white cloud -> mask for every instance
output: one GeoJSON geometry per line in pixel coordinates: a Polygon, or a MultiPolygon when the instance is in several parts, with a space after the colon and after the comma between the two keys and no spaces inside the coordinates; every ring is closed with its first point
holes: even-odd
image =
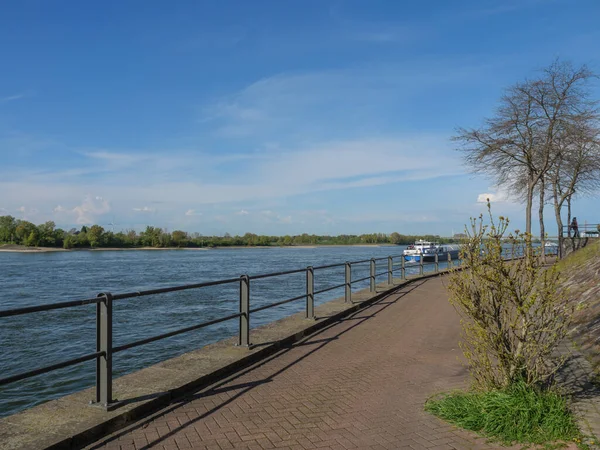
{"type": "Polygon", "coordinates": [[[203,214],[200,212],[195,211],[197,210],[192,209],[188,209],[185,214],[185,216],[200,216],[203,214]]]}
{"type": "Polygon", "coordinates": [[[68,220],[81,225],[86,225],[95,224],[101,216],[109,212],[111,209],[109,202],[100,196],[95,196],[87,195],[81,204],[70,209],[59,205],[53,209],[54,214],[61,220],[67,221],[68,220]]]}
{"type": "Polygon", "coordinates": [[[499,190],[495,193],[491,193],[493,192],[479,194],[477,198],[477,203],[487,203],[488,201],[491,203],[497,203],[504,202],[508,201],[508,195],[503,190],[499,190]]]}
{"type": "Polygon", "coordinates": [[[137,208],[133,208],[133,211],[138,212],[155,212],[156,210],[157,209],[153,208],[147,206],[143,206],[145,207],[137,208]]]}
{"type": "Polygon", "coordinates": [[[237,215],[247,215],[251,214],[247,211],[243,209],[241,210],[240,211],[235,213],[237,215]]]}
{"type": "Polygon", "coordinates": [[[292,217],[288,215],[289,216],[282,217],[278,217],[278,222],[284,224],[291,224],[292,222],[292,217]]]}

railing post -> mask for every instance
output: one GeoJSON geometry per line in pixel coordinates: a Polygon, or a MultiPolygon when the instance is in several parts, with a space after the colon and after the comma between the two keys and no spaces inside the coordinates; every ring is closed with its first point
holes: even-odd
{"type": "Polygon", "coordinates": [[[371,258],[370,263],[370,292],[374,292],[376,283],[375,282],[376,267],[376,263],[374,258],[371,258]]]}
{"type": "Polygon", "coordinates": [[[406,280],[405,264],[405,260],[404,256],[402,256],[401,263],[401,278],[402,280],[406,280]]]}
{"type": "Polygon", "coordinates": [[[438,253],[435,253],[435,271],[436,273],[439,272],[439,262],[438,253]]]}
{"type": "Polygon", "coordinates": [[[315,315],[314,314],[314,270],[312,266],[308,266],[306,272],[306,291],[307,295],[306,300],[306,318],[310,319],[314,319],[315,315]]]}
{"type": "Polygon", "coordinates": [[[423,263],[424,255],[425,254],[421,253],[419,262],[420,266],[419,269],[419,273],[422,277],[424,274],[424,265],[423,263]]]}
{"type": "Polygon", "coordinates": [[[352,276],[351,271],[351,263],[346,261],[345,266],[345,300],[346,304],[351,302],[351,293],[352,295],[351,285],[352,279],[351,281],[352,276]]]}
{"type": "Polygon", "coordinates": [[[452,269],[452,262],[451,251],[449,251],[448,254],[448,269],[452,269]]]}
{"type": "Polygon", "coordinates": [[[392,285],[393,283],[393,260],[392,256],[388,256],[388,285],[392,285]]]}
{"type": "Polygon", "coordinates": [[[112,298],[112,293],[101,293],[97,296],[104,299],[96,305],[96,313],[97,311],[96,323],[97,343],[96,347],[98,352],[103,352],[104,354],[96,359],[96,403],[105,408],[107,408],[113,402],[112,395],[112,298]]]}
{"type": "Polygon", "coordinates": [[[240,318],[239,335],[238,346],[250,347],[249,333],[250,327],[250,280],[248,275],[242,275],[240,278],[240,300],[239,311],[241,315],[240,318]]]}

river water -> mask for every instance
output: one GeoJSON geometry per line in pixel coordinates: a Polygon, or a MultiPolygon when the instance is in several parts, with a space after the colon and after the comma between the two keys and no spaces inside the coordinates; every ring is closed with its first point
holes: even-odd
{"type": "MultiPolygon", "coordinates": [[[[388,246],[384,247],[343,247],[192,250],[81,251],[40,253],[14,253],[0,252],[0,310],[95,297],[98,292],[120,293],[238,277],[242,274],[255,275],[322,265],[402,254],[403,246],[388,246]]],[[[52,364],[95,351],[95,305],[76,307],[4,318],[0,318],[0,378],[52,364]]],[[[239,305],[239,283],[116,301],[113,308],[113,345],[119,345],[199,323],[237,312],[239,305]]],[[[6,416],[35,405],[95,385],[95,361],[83,363],[0,387],[0,416],[6,416]]],[[[128,350],[114,355],[113,364],[114,377],[120,376],[237,334],[238,320],[233,320],[128,350]]],[[[251,308],[301,295],[305,292],[305,273],[251,281],[251,308]]],[[[303,310],[305,306],[304,299],[252,314],[251,328],[268,323],[303,310]]],[[[344,282],[344,267],[315,271],[315,291],[344,282]]],[[[315,303],[319,304],[343,295],[343,287],[316,296],[315,303]]],[[[369,264],[353,265],[353,280],[369,274],[369,264]]],[[[352,286],[354,291],[368,287],[368,280],[352,286]]],[[[386,271],[387,262],[381,261],[377,273],[386,271]]],[[[416,274],[419,268],[407,266],[407,274],[416,274]]],[[[386,281],[382,275],[377,282],[386,281]]]]}

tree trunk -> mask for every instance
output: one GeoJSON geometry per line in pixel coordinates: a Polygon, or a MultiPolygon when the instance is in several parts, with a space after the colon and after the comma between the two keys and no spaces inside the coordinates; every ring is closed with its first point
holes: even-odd
{"type": "Polygon", "coordinates": [[[571,230],[570,226],[571,222],[571,195],[569,195],[567,199],[567,213],[568,233],[568,237],[571,237],[571,230]]]}
{"type": "Polygon", "coordinates": [[[535,184],[532,175],[530,175],[527,190],[526,218],[526,255],[531,256],[532,251],[531,240],[532,213],[533,194],[535,184]]]}
{"type": "Polygon", "coordinates": [[[563,225],[561,213],[561,207],[555,196],[554,201],[554,210],[557,226],[557,233],[559,244],[559,252],[558,257],[562,259],[563,245],[563,225]]]}
{"type": "Polygon", "coordinates": [[[532,211],[533,195],[533,184],[530,182],[528,186],[527,192],[526,213],[526,228],[525,232],[529,234],[531,234],[532,211]]]}
{"type": "Polygon", "coordinates": [[[544,177],[541,177],[540,179],[539,210],[539,218],[540,230],[541,250],[541,254],[542,260],[545,264],[545,241],[546,243],[545,232],[544,219],[543,215],[545,203],[545,182],[544,177]]]}

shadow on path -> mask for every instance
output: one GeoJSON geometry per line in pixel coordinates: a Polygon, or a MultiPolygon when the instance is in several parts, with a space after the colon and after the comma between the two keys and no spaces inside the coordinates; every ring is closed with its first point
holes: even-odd
{"type": "Polygon", "coordinates": [[[309,336],[297,342],[286,347],[267,358],[217,383],[210,387],[176,401],[166,408],[142,419],[107,438],[90,445],[87,449],[99,449],[108,443],[145,426],[157,418],[166,414],[194,400],[241,389],[241,391],[197,417],[173,429],[168,433],[149,443],[140,449],[150,449],[195,423],[211,415],[240,397],[246,394],[258,386],[272,382],[274,378],[283,373],[309,356],[320,350],[330,343],[351,330],[380,313],[426,282],[427,280],[410,284],[407,290],[400,290],[387,296],[360,310],[321,329],[309,336]],[[316,347],[263,379],[235,385],[228,385],[233,381],[272,361],[296,348],[311,345],[316,345],[316,347]],[[320,339],[313,339],[326,331],[343,323],[349,323],[354,321],[356,322],[331,337],[320,339]],[[361,315],[373,308],[379,308],[368,315],[361,315]]]}

